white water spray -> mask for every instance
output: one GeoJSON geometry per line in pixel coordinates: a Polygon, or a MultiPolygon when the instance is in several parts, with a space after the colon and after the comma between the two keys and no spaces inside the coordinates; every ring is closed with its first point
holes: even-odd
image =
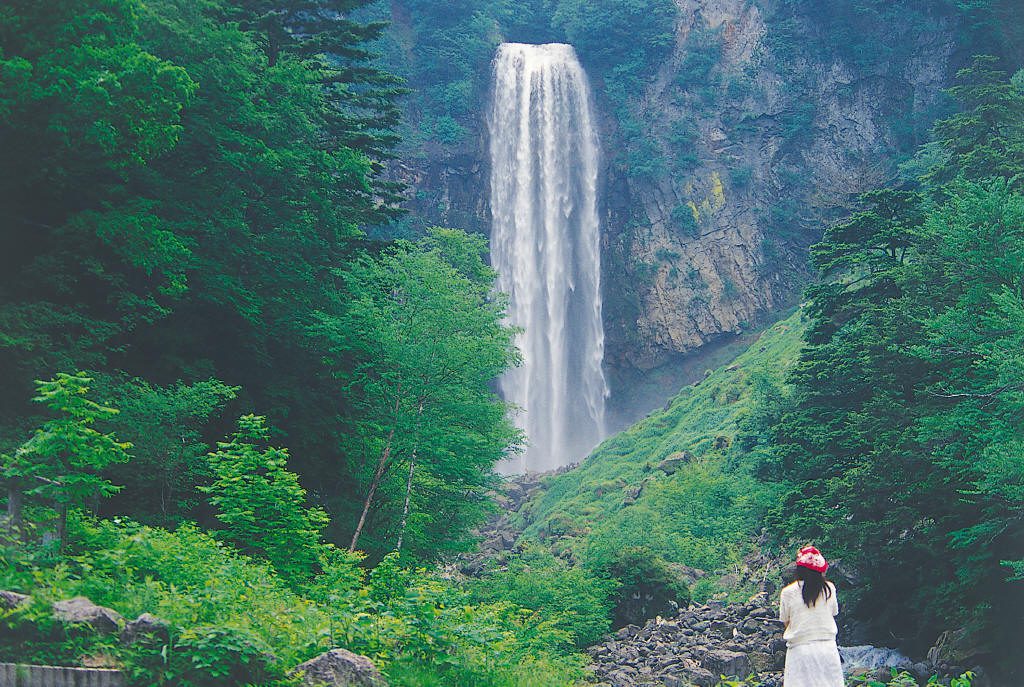
{"type": "Polygon", "coordinates": [[[509,321],[524,330],[517,340],[525,362],[500,379],[503,397],[520,408],[516,422],[527,433],[528,449],[501,467],[507,472],[544,471],[572,463],[584,457],[605,436],[604,417],[608,387],[602,370],[604,339],[601,310],[599,224],[597,201],[599,148],[586,76],[571,46],[562,44],[532,45],[509,43],[499,47],[494,63],[494,86],[489,118],[491,171],[492,261],[499,274],[497,288],[510,296],[509,321]]]}

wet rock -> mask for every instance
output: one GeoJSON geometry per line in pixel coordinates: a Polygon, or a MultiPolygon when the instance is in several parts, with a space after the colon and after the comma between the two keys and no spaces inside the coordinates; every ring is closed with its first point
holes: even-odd
{"type": "Polygon", "coordinates": [[[117,612],[112,609],[96,605],[86,597],[79,596],[68,600],[59,601],[53,604],[54,616],[59,620],[66,623],[80,623],[89,625],[98,632],[107,634],[118,632],[124,624],[124,618],[117,612]]]}
{"type": "Polygon", "coordinates": [[[927,663],[923,662],[917,662],[911,665],[909,671],[918,681],[926,681],[931,676],[932,672],[930,667],[927,663]]]}
{"type": "Polygon", "coordinates": [[[927,662],[933,669],[937,669],[942,672],[952,672],[955,667],[977,664],[978,659],[988,654],[986,648],[975,643],[970,633],[965,629],[961,629],[943,632],[936,641],[935,645],[927,651],[927,662]]]}

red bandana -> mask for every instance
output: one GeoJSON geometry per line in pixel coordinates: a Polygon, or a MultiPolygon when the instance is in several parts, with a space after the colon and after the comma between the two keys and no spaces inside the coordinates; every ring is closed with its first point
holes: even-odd
{"type": "Polygon", "coordinates": [[[807,546],[800,549],[797,555],[796,561],[796,565],[803,567],[822,573],[826,572],[828,567],[828,563],[818,549],[813,546],[807,546]]]}

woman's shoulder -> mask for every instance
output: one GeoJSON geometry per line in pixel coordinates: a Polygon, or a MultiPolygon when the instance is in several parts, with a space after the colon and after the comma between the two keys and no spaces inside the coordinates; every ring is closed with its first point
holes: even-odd
{"type": "Polygon", "coordinates": [[[801,584],[799,581],[795,581],[782,588],[781,593],[783,595],[799,595],[801,592],[801,584]]]}

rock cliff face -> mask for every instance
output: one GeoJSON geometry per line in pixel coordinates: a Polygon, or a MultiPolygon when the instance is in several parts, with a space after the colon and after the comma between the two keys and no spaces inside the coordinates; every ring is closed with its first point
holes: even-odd
{"type": "MultiPolygon", "coordinates": [[[[838,57],[814,62],[772,50],[774,28],[758,5],[742,0],[682,0],[675,51],[647,90],[635,114],[665,158],[665,171],[639,179],[609,168],[606,224],[609,273],[620,270],[625,283],[636,284],[635,302],[609,298],[610,363],[646,368],[662,364],[672,355],[692,352],[720,337],[743,330],[794,299],[807,275],[806,250],[825,222],[841,214],[853,195],[893,178],[897,157],[914,143],[901,137],[900,127],[919,126],[932,114],[947,75],[953,43],[949,22],[936,15],[926,33],[902,38],[894,29],[892,40],[914,40],[915,61],[900,66],[884,65],[885,73],[863,73],[838,57]],[[697,53],[717,55],[715,62],[699,74],[702,65],[691,57],[697,53]]],[[[814,34],[814,17],[796,17],[806,35],[814,34]]],[[[605,140],[616,141],[616,132],[610,130],[605,140]]]]}
{"type": "MultiPolygon", "coordinates": [[[[854,194],[894,179],[899,160],[916,146],[939,106],[941,90],[947,85],[955,44],[953,19],[942,14],[926,15],[912,35],[904,35],[899,25],[880,28],[886,41],[899,41],[912,58],[893,63],[844,59],[815,16],[783,15],[774,2],[743,0],[677,0],[680,9],[673,50],[641,93],[617,104],[605,91],[600,76],[591,74],[600,117],[604,167],[602,177],[602,275],[605,298],[606,364],[613,388],[612,409],[624,410],[645,372],[655,369],[683,371],[661,378],[669,392],[705,369],[700,360],[795,302],[810,275],[806,254],[826,223],[847,212],[854,194]],[[801,41],[814,36],[820,49],[813,52],[788,49],[784,37],[796,33],[801,41]]],[[[395,171],[411,188],[408,208],[417,223],[453,225],[486,233],[489,226],[487,145],[484,122],[487,94],[480,94],[478,126],[455,150],[427,150],[395,171]]],[[[636,413],[620,411],[623,421],[636,413]]]]}

